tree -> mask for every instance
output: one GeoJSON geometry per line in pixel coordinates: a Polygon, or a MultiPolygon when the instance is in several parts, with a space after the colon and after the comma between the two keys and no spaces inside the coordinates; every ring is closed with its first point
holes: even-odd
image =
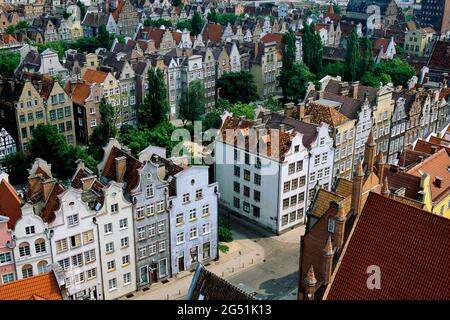
{"type": "Polygon", "coordinates": [[[114,39],[113,41],[113,36],[108,32],[105,25],[100,25],[98,31],[96,39],[97,37],[98,46],[110,50],[112,46],[114,39]]]}
{"type": "Polygon", "coordinates": [[[342,77],[344,75],[345,67],[344,63],[340,61],[335,61],[337,62],[327,64],[323,69],[319,78],[323,78],[324,76],[329,75],[336,77],[336,76],[340,76],[342,77]]]}
{"type": "Polygon", "coordinates": [[[180,0],[172,0],[172,6],[176,7],[180,7],[180,9],[183,5],[183,2],[180,0]]]}
{"type": "Polygon", "coordinates": [[[204,131],[208,130],[212,128],[216,129],[220,128],[221,122],[222,122],[221,117],[222,113],[218,110],[212,110],[204,115],[202,118],[202,130],[204,131]]]}
{"type": "Polygon", "coordinates": [[[100,108],[101,122],[98,126],[96,126],[91,135],[89,142],[88,153],[95,159],[100,161],[103,157],[103,148],[108,142],[110,138],[116,136],[117,132],[114,109],[111,104],[107,103],[103,97],[98,108],[100,108]]]}
{"type": "Polygon", "coordinates": [[[393,59],[384,61],[378,64],[375,68],[375,74],[378,75],[385,74],[390,76],[395,87],[396,86],[401,85],[406,86],[409,79],[415,75],[416,75],[416,70],[407,63],[409,62],[404,61],[399,58],[395,58],[393,59]]]}
{"type": "Polygon", "coordinates": [[[301,64],[294,64],[294,65],[289,76],[289,80],[287,85],[286,92],[287,96],[290,101],[294,101],[296,103],[301,99],[302,99],[306,91],[306,88],[309,82],[315,80],[315,75],[309,71],[309,70],[305,65],[301,64]]]}
{"type": "Polygon", "coordinates": [[[303,63],[308,67],[310,71],[316,74],[320,72],[322,68],[322,63],[323,45],[319,34],[315,30],[314,24],[309,25],[306,23],[304,23],[304,30],[302,35],[303,51],[303,63]]]}
{"type": "Polygon", "coordinates": [[[273,112],[277,112],[283,109],[282,108],[282,107],[278,100],[276,99],[272,96],[271,96],[265,101],[264,106],[265,108],[273,112]]]}
{"type": "Polygon", "coordinates": [[[30,159],[21,152],[16,153],[7,155],[2,162],[2,167],[5,168],[9,175],[9,179],[10,183],[14,185],[18,184],[27,183],[28,173],[27,169],[30,163],[30,159]]]}
{"type": "Polygon", "coordinates": [[[218,22],[218,15],[216,11],[214,10],[216,9],[211,9],[211,10],[207,15],[207,19],[209,22],[216,23],[218,22]]]}
{"type": "Polygon", "coordinates": [[[186,120],[193,122],[200,119],[205,110],[204,91],[202,82],[199,80],[193,80],[189,85],[187,91],[183,93],[181,98],[180,105],[180,109],[179,114],[185,125],[186,120]]]}
{"type": "Polygon", "coordinates": [[[218,79],[217,84],[218,89],[220,97],[226,99],[231,103],[241,102],[247,103],[260,99],[259,98],[252,74],[246,71],[239,72],[231,72],[225,73],[222,77],[218,79]]]}
{"type": "Polygon", "coordinates": [[[192,29],[192,27],[191,20],[186,19],[184,20],[179,20],[176,24],[176,28],[182,31],[185,29],[189,30],[190,32],[192,29]]]}
{"type": "Polygon", "coordinates": [[[365,37],[361,39],[360,43],[362,51],[360,61],[359,74],[362,75],[366,73],[370,73],[374,71],[373,70],[375,66],[375,64],[373,56],[373,50],[372,43],[369,39],[368,37],[365,37]]]}
{"type": "Polygon", "coordinates": [[[151,129],[160,123],[167,121],[168,119],[167,115],[169,111],[169,105],[167,99],[167,90],[165,84],[163,72],[159,69],[155,68],[150,68],[148,72],[148,87],[149,89],[142,104],[138,108],[138,112],[137,116],[138,120],[138,124],[140,128],[146,128],[151,129]]]}
{"type": "Polygon", "coordinates": [[[346,80],[350,81],[354,81],[358,78],[359,56],[360,52],[359,51],[359,43],[358,36],[355,30],[353,30],[348,39],[346,56],[344,76],[346,80]]]}
{"type": "Polygon", "coordinates": [[[86,13],[87,12],[87,8],[86,7],[82,2],[78,0],[77,3],[77,5],[80,9],[80,21],[83,21],[86,13]]]}
{"type": "Polygon", "coordinates": [[[191,21],[192,29],[192,34],[195,35],[199,35],[203,29],[204,21],[203,17],[196,11],[193,16],[191,21]]]}
{"type": "Polygon", "coordinates": [[[296,45],[296,38],[291,28],[289,31],[283,34],[282,41],[282,67],[281,72],[279,78],[279,83],[282,89],[284,102],[286,102],[287,98],[286,87],[287,89],[287,84],[289,80],[289,76],[292,70],[293,65],[295,61],[296,45]]]}
{"type": "Polygon", "coordinates": [[[340,14],[342,11],[341,7],[338,3],[334,3],[333,5],[333,9],[336,14],[340,14]]]}
{"type": "Polygon", "coordinates": [[[254,119],[255,115],[255,110],[256,106],[253,104],[247,104],[238,102],[238,103],[233,104],[229,110],[228,111],[232,113],[234,116],[239,117],[243,116],[248,119],[254,119]]]}
{"type": "Polygon", "coordinates": [[[20,54],[17,52],[6,51],[2,51],[1,53],[0,51],[0,75],[2,75],[6,77],[12,77],[15,69],[16,69],[20,62],[20,54]]]}
{"type": "Polygon", "coordinates": [[[391,77],[387,74],[383,73],[379,75],[376,75],[372,73],[366,73],[361,77],[360,81],[362,85],[370,86],[375,88],[379,88],[380,84],[385,85],[388,83],[392,82],[392,81],[391,77]]]}

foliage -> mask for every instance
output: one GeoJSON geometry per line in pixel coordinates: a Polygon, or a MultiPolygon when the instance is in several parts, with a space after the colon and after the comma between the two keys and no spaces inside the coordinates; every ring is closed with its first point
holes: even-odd
{"type": "Polygon", "coordinates": [[[219,247],[218,245],[220,252],[225,253],[227,253],[229,251],[229,247],[223,244],[219,244],[219,247]]]}
{"type": "Polygon", "coordinates": [[[5,31],[6,34],[11,34],[17,32],[19,32],[29,27],[29,25],[28,21],[24,20],[20,20],[16,25],[11,25],[6,28],[5,31]]]}
{"type": "Polygon", "coordinates": [[[210,22],[214,23],[218,23],[218,15],[216,11],[214,10],[216,9],[211,9],[209,13],[207,15],[207,20],[210,22]]]}
{"type": "Polygon", "coordinates": [[[192,33],[193,35],[197,35],[200,34],[203,28],[205,22],[203,17],[196,11],[193,16],[191,21],[192,29],[192,33]]]}
{"type": "Polygon", "coordinates": [[[334,3],[333,5],[333,9],[336,14],[340,14],[342,12],[342,8],[341,7],[338,3],[334,3]]]}
{"type": "Polygon", "coordinates": [[[86,6],[80,1],[77,1],[77,5],[80,9],[80,21],[83,21],[86,14],[87,10],[86,6]]]}
{"type": "Polygon", "coordinates": [[[171,4],[173,5],[171,6],[178,7],[182,7],[183,5],[183,4],[182,0],[172,0],[171,4]]]}
{"type": "Polygon", "coordinates": [[[259,98],[253,76],[252,74],[246,71],[239,72],[229,72],[224,74],[217,82],[217,88],[218,88],[220,97],[226,99],[231,103],[241,102],[248,103],[256,100],[259,98]]]}
{"type": "Polygon", "coordinates": [[[243,116],[248,119],[254,119],[255,117],[255,111],[256,105],[254,104],[247,104],[239,102],[234,104],[233,104],[229,110],[227,111],[232,112],[234,116],[239,117],[243,116]]]}
{"type": "Polygon", "coordinates": [[[27,169],[30,163],[30,159],[21,152],[16,153],[7,155],[2,162],[2,166],[5,168],[9,175],[9,180],[12,185],[18,184],[27,183],[28,173],[27,169]]]}
{"type": "Polygon", "coordinates": [[[86,151],[77,146],[69,145],[66,141],[64,136],[58,133],[57,129],[52,125],[39,124],[33,131],[33,137],[29,142],[29,159],[42,158],[52,165],[52,171],[57,178],[64,180],[71,178],[76,168],[76,161],[79,159],[83,160],[88,167],[95,170],[96,164],[95,160],[86,153],[86,151]],[[47,146],[44,148],[41,146],[47,146]]]}
{"type": "Polygon", "coordinates": [[[395,87],[396,86],[401,85],[406,86],[409,79],[415,75],[416,75],[416,70],[407,63],[409,62],[404,61],[399,58],[395,58],[393,59],[384,61],[378,64],[375,68],[375,74],[379,76],[380,75],[385,74],[390,76],[395,87]]]}
{"type": "Polygon", "coordinates": [[[205,131],[211,129],[219,129],[222,121],[221,118],[222,113],[216,109],[209,112],[202,116],[201,120],[202,122],[202,130],[205,131]]]}
{"type": "Polygon", "coordinates": [[[192,29],[192,27],[191,20],[187,19],[183,20],[181,20],[177,21],[176,25],[176,29],[183,31],[185,29],[189,30],[190,32],[192,29]]]}
{"type": "Polygon", "coordinates": [[[218,112],[223,113],[231,108],[231,104],[230,103],[227,99],[222,98],[218,98],[215,105],[215,110],[220,111],[218,112]]]}
{"type": "Polygon", "coordinates": [[[100,161],[103,157],[103,148],[108,142],[111,137],[115,137],[117,133],[117,130],[115,122],[115,116],[114,109],[111,104],[107,103],[103,97],[100,104],[101,123],[97,126],[96,126],[91,135],[88,148],[88,153],[95,159],[100,161]]]}
{"type": "Polygon", "coordinates": [[[199,80],[195,80],[190,83],[186,92],[183,92],[180,103],[180,109],[179,114],[183,122],[189,121],[193,122],[200,119],[205,110],[204,89],[202,82],[199,80]]]}
{"type": "Polygon", "coordinates": [[[218,13],[214,10],[212,10],[209,14],[208,12],[207,18],[210,22],[222,24],[220,25],[228,25],[229,22],[233,26],[238,18],[238,16],[232,13],[218,13]]]}
{"type": "Polygon", "coordinates": [[[375,66],[375,64],[373,56],[373,50],[372,43],[367,36],[361,39],[360,40],[360,46],[362,50],[361,56],[360,58],[359,69],[358,74],[361,75],[373,72],[373,70],[375,66]]]}
{"type": "Polygon", "coordinates": [[[382,85],[386,85],[388,83],[392,82],[392,80],[390,76],[384,73],[380,74],[381,75],[376,75],[372,73],[366,73],[361,77],[360,81],[362,85],[370,86],[376,88],[380,87],[380,83],[382,83],[382,85]]]}
{"type": "Polygon", "coordinates": [[[273,112],[277,112],[281,110],[282,110],[282,106],[279,101],[272,96],[270,96],[264,103],[264,108],[265,108],[273,112]]]}
{"type": "Polygon", "coordinates": [[[137,119],[138,117],[138,127],[143,128],[151,129],[163,122],[167,121],[167,115],[169,111],[169,105],[167,99],[167,91],[163,73],[160,69],[154,68],[149,68],[148,73],[148,87],[149,89],[142,104],[138,108],[137,119]]]}
{"type": "Polygon", "coordinates": [[[114,41],[114,36],[110,34],[107,30],[105,25],[101,25],[98,30],[97,37],[96,35],[96,40],[98,44],[99,47],[105,48],[108,50],[110,50],[114,41]]]}
{"type": "Polygon", "coordinates": [[[233,241],[233,238],[230,225],[227,221],[220,217],[219,218],[219,224],[218,231],[219,241],[225,242],[229,242],[233,241]]]}
{"type": "Polygon", "coordinates": [[[358,74],[358,69],[360,61],[359,52],[359,42],[357,33],[356,33],[355,28],[350,35],[348,39],[347,50],[346,54],[345,67],[344,78],[349,81],[353,81],[357,80],[358,74]]]}
{"type": "Polygon", "coordinates": [[[329,75],[336,77],[337,76],[343,76],[344,74],[345,67],[344,63],[340,61],[335,61],[337,62],[327,64],[323,69],[319,78],[323,78],[324,76],[329,75]]]}
{"type": "Polygon", "coordinates": [[[322,63],[323,45],[319,33],[316,32],[314,24],[309,25],[306,23],[304,23],[304,30],[302,35],[303,51],[303,63],[308,67],[310,71],[316,74],[321,72],[322,67],[322,63]]]}
{"type": "Polygon", "coordinates": [[[33,45],[37,47],[39,53],[41,53],[47,49],[51,49],[57,53],[59,58],[61,59],[64,57],[65,53],[69,48],[69,43],[66,41],[60,40],[56,40],[58,41],[48,42],[44,44],[42,43],[33,43],[33,45]]]}
{"type": "Polygon", "coordinates": [[[12,77],[15,69],[16,69],[20,62],[20,54],[17,52],[6,51],[2,51],[1,53],[0,51],[0,75],[7,77],[12,77]]]}
{"type": "Polygon", "coordinates": [[[287,98],[287,92],[286,94],[287,85],[289,81],[289,77],[292,71],[292,68],[295,61],[296,45],[296,38],[294,33],[291,28],[289,31],[283,34],[282,41],[282,67],[281,72],[279,78],[279,83],[282,89],[284,102],[286,102],[287,98]]]}
{"type": "Polygon", "coordinates": [[[144,20],[144,26],[149,27],[159,28],[164,25],[167,28],[172,27],[172,22],[168,20],[163,19],[153,20],[150,18],[146,18],[148,19],[144,20]]]}
{"type": "Polygon", "coordinates": [[[406,53],[404,48],[402,46],[398,45],[395,46],[396,51],[396,55],[405,55],[405,53],[406,53]]]}
{"type": "Polygon", "coordinates": [[[315,80],[315,75],[311,72],[309,70],[304,64],[294,64],[293,68],[288,76],[289,78],[286,89],[286,93],[288,100],[293,101],[296,103],[301,99],[302,99],[306,91],[306,88],[309,82],[315,80]]]}
{"type": "Polygon", "coordinates": [[[120,132],[119,139],[124,145],[128,146],[133,154],[136,155],[150,145],[152,145],[166,148],[168,150],[172,150],[177,143],[171,140],[171,136],[175,128],[170,122],[164,122],[159,124],[154,128],[150,130],[146,128],[142,129],[137,129],[127,125],[122,126],[120,132]]]}

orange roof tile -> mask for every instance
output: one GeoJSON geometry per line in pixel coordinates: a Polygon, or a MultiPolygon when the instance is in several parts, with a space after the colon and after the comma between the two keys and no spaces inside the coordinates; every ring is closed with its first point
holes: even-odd
{"type": "Polygon", "coordinates": [[[13,229],[17,220],[21,217],[21,201],[17,194],[11,185],[4,179],[0,182],[0,214],[8,217],[9,219],[8,224],[8,228],[13,229]]]}
{"type": "Polygon", "coordinates": [[[83,79],[88,83],[95,83],[99,84],[103,83],[108,75],[108,73],[91,69],[87,69],[83,76],[83,79]]]}
{"type": "Polygon", "coordinates": [[[52,222],[55,218],[55,211],[59,208],[60,204],[59,202],[58,195],[64,192],[64,189],[61,184],[57,183],[56,182],[52,190],[44,207],[41,212],[41,216],[44,221],[48,223],[52,222]]]}
{"type": "Polygon", "coordinates": [[[8,283],[9,284],[0,285],[0,300],[63,300],[63,298],[58,284],[53,272],[48,272],[43,274],[19,280],[8,283]]]}
{"type": "Polygon", "coordinates": [[[73,102],[79,103],[80,104],[84,104],[90,93],[90,86],[86,84],[81,83],[77,83],[73,91],[72,98],[73,102]]]}
{"type": "Polygon", "coordinates": [[[450,240],[450,220],[410,206],[371,192],[341,257],[341,261],[334,274],[328,294],[325,298],[331,300],[450,300],[449,266],[450,256],[449,246],[450,240]],[[378,266],[381,272],[381,290],[367,288],[368,272],[368,267],[373,265],[378,266]]]}
{"type": "Polygon", "coordinates": [[[313,123],[319,124],[323,121],[333,127],[339,126],[341,124],[350,120],[347,117],[335,109],[331,107],[326,106],[315,103],[311,103],[306,109],[306,113],[312,116],[311,121],[313,123]]]}

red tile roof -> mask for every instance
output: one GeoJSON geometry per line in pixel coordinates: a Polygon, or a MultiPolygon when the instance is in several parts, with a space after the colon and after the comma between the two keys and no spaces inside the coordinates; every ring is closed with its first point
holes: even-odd
{"type": "Polygon", "coordinates": [[[431,55],[428,62],[428,66],[430,69],[449,70],[450,70],[450,41],[436,41],[431,55]]]}
{"type": "Polygon", "coordinates": [[[41,217],[45,222],[49,223],[55,220],[55,211],[60,207],[60,203],[58,198],[58,194],[59,195],[64,192],[64,189],[61,184],[57,183],[55,183],[55,184],[44,207],[41,212],[41,217]]]}
{"type": "Polygon", "coordinates": [[[4,178],[0,183],[0,215],[3,215],[9,217],[8,228],[14,229],[16,221],[21,217],[21,201],[14,189],[4,178]]]}
{"type": "Polygon", "coordinates": [[[118,1],[118,5],[117,7],[112,13],[112,15],[116,22],[118,21],[118,18],[122,10],[124,5],[125,5],[125,0],[120,0],[118,1]]]}
{"type": "Polygon", "coordinates": [[[430,141],[426,141],[422,139],[419,139],[416,143],[414,150],[417,151],[429,154],[432,154],[432,147],[434,146],[436,147],[436,151],[438,151],[444,148],[450,153],[450,147],[443,145],[439,143],[434,143],[430,141]]]}
{"type": "Polygon", "coordinates": [[[445,300],[450,300],[450,252],[449,248],[450,238],[450,220],[404,204],[371,192],[344,251],[341,262],[336,272],[326,299],[333,300],[424,300],[434,299],[445,300]],[[367,268],[372,265],[380,266],[381,275],[381,289],[368,289],[366,284],[369,276],[367,268]]]}
{"type": "Polygon", "coordinates": [[[43,274],[19,280],[8,283],[9,284],[0,285],[0,300],[63,300],[63,298],[58,284],[53,272],[48,272],[43,274]]]}
{"type": "Polygon", "coordinates": [[[208,23],[204,29],[202,36],[203,41],[221,42],[221,38],[223,31],[225,28],[225,26],[221,25],[220,24],[208,23]]]}
{"type": "Polygon", "coordinates": [[[279,33],[269,33],[262,37],[261,40],[263,43],[276,42],[277,44],[277,48],[280,49],[281,49],[282,45],[282,38],[283,34],[279,33]]]}
{"type": "Polygon", "coordinates": [[[90,91],[90,85],[85,84],[81,83],[77,83],[74,88],[73,91],[72,97],[72,101],[80,104],[84,104],[86,99],[89,97],[90,91]]]}
{"type": "Polygon", "coordinates": [[[105,80],[108,75],[108,73],[100,71],[89,69],[87,69],[84,74],[83,77],[84,80],[88,83],[93,83],[102,84],[105,80]]]}

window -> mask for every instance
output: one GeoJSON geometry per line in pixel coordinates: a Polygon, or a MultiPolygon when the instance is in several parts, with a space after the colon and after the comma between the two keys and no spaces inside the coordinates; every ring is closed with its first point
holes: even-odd
{"type": "Polygon", "coordinates": [[[210,229],[210,223],[205,223],[204,225],[203,223],[202,230],[203,235],[209,234],[211,230],[210,229]]]}
{"type": "Polygon", "coordinates": [[[128,226],[128,222],[127,218],[124,218],[120,220],[119,223],[119,227],[122,231],[122,229],[126,229],[128,226]]]}
{"type": "Polygon", "coordinates": [[[248,212],[250,212],[250,205],[249,203],[244,201],[243,204],[243,208],[244,212],[250,213],[248,212]]]}
{"type": "Polygon", "coordinates": [[[157,246],[156,243],[154,243],[148,246],[149,256],[151,256],[155,254],[156,254],[157,250],[157,246]]]}
{"type": "Polygon", "coordinates": [[[72,261],[72,265],[75,266],[82,266],[83,264],[83,258],[82,260],[83,256],[81,252],[80,254],[75,255],[71,257],[72,261]]]}
{"type": "Polygon", "coordinates": [[[177,245],[184,243],[184,232],[179,232],[181,233],[178,233],[176,237],[176,241],[177,245]]]}
{"type": "Polygon", "coordinates": [[[240,177],[240,168],[238,166],[234,166],[234,176],[239,177],[240,177]]]}
{"type": "Polygon", "coordinates": [[[244,196],[246,197],[250,197],[250,188],[246,186],[244,186],[244,196]]]}
{"type": "Polygon", "coordinates": [[[233,200],[233,204],[235,208],[240,208],[240,199],[236,197],[234,197],[233,200]]]}
{"type": "Polygon", "coordinates": [[[161,240],[160,242],[159,240],[159,252],[164,252],[166,249],[166,242],[165,240],[161,240]]]}
{"type": "Polygon", "coordinates": [[[299,160],[301,161],[297,161],[296,166],[296,170],[297,172],[303,170],[303,160],[299,160]]]}
{"type": "Polygon", "coordinates": [[[312,172],[310,175],[310,182],[311,182],[315,181],[316,177],[315,176],[315,172],[312,172]]]}
{"type": "Polygon", "coordinates": [[[25,227],[26,236],[27,235],[35,234],[35,227],[33,226],[29,226],[25,227]]]}
{"type": "Polygon", "coordinates": [[[321,146],[325,144],[325,137],[321,137],[320,140],[320,142],[319,142],[321,146]]]}
{"type": "Polygon", "coordinates": [[[141,247],[139,248],[138,249],[138,258],[141,259],[145,258],[146,254],[146,247],[141,247]]]}
{"type": "Polygon", "coordinates": [[[291,196],[290,199],[290,206],[295,206],[297,203],[297,195],[293,195],[295,196],[291,196]]]}
{"type": "Polygon", "coordinates": [[[130,256],[128,255],[126,255],[122,257],[122,266],[125,266],[129,264],[130,262],[130,256]]]}
{"type": "Polygon", "coordinates": [[[261,175],[255,173],[254,176],[254,181],[255,185],[261,185],[261,175]]]}
{"type": "Polygon", "coordinates": [[[91,250],[84,252],[84,256],[85,264],[87,264],[95,261],[96,260],[95,253],[95,249],[91,249],[91,250]]]}
{"type": "Polygon", "coordinates": [[[144,212],[144,207],[139,207],[141,208],[137,208],[136,211],[136,219],[139,220],[144,218],[145,217],[144,212]]]}
{"type": "Polygon", "coordinates": [[[123,278],[124,286],[127,285],[129,285],[131,282],[131,273],[129,272],[124,274],[123,273],[123,278]]]}
{"type": "Polygon", "coordinates": [[[54,110],[51,110],[49,113],[50,117],[50,121],[51,119],[52,121],[56,119],[56,114],[54,110]]]}
{"type": "Polygon", "coordinates": [[[245,169],[244,170],[244,180],[249,181],[250,181],[250,171],[245,169]]]}
{"type": "Polygon", "coordinates": [[[254,200],[257,202],[261,201],[260,200],[261,194],[260,196],[260,191],[256,190],[254,190],[254,200]]]}
{"type": "Polygon", "coordinates": [[[93,268],[86,271],[86,276],[87,280],[88,280],[92,279],[96,277],[96,268],[93,268]]]}
{"type": "Polygon", "coordinates": [[[283,209],[285,209],[289,207],[289,198],[285,198],[284,200],[283,198],[283,209]]]}
{"type": "Polygon", "coordinates": [[[314,161],[314,165],[316,166],[320,164],[320,155],[315,155],[314,161]]]}
{"type": "Polygon", "coordinates": [[[284,225],[288,224],[288,215],[286,214],[282,216],[282,226],[286,226],[284,225]]]}
{"type": "Polygon", "coordinates": [[[112,204],[111,207],[111,213],[115,213],[118,212],[118,204],[116,203],[117,204],[112,204]]]}
{"type": "Polygon", "coordinates": [[[165,221],[158,221],[158,234],[160,234],[164,232],[165,230],[165,221]]]}
{"type": "Polygon", "coordinates": [[[114,270],[115,270],[115,260],[110,260],[112,261],[108,261],[107,264],[107,271],[110,272],[114,270]]]}
{"type": "Polygon", "coordinates": [[[260,216],[260,208],[256,206],[252,206],[253,210],[253,216],[259,218],[260,216]]]}
{"type": "Polygon", "coordinates": [[[11,252],[6,252],[4,253],[0,253],[0,265],[5,264],[12,262],[12,256],[11,252]]]}
{"type": "Polygon", "coordinates": [[[164,200],[160,200],[162,201],[158,201],[156,204],[156,209],[157,213],[160,213],[164,211],[164,200]]]}
{"type": "Polygon", "coordinates": [[[250,155],[247,153],[245,153],[245,164],[248,165],[250,164],[250,155]]]}
{"type": "Polygon", "coordinates": [[[33,276],[33,270],[31,265],[29,264],[22,266],[22,274],[23,278],[27,278],[33,276]]]}
{"type": "Polygon", "coordinates": [[[96,119],[91,119],[90,122],[90,127],[96,127],[97,126],[96,119]]]}
{"type": "Polygon", "coordinates": [[[183,195],[183,203],[187,203],[191,200],[190,199],[189,193],[187,193],[183,195]]]}
{"type": "Polygon", "coordinates": [[[64,116],[63,112],[63,108],[59,108],[58,110],[57,108],[57,115],[58,119],[62,119],[64,116]]]}
{"type": "Polygon", "coordinates": [[[295,153],[299,152],[299,145],[295,145],[297,146],[294,146],[294,151],[295,153]]]}
{"type": "Polygon", "coordinates": [[[298,179],[296,178],[297,179],[293,179],[291,182],[291,189],[294,190],[298,188],[298,179]]]}
{"type": "Polygon", "coordinates": [[[333,218],[329,218],[328,221],[327,228],[328,232],[333,233],[334,233],[335,229],[335,220],[333,218]]]}
{"type": "Polygon", "coordinates": [[[289,216],[289,223],[291,223],[295,221],[296,219],[296,211],[294,211],[290,213],[289,216]]]}
{"type": "Polygon", "coordinates": [[[328,157],[327,153],[323,153],[325,154],[322,154],[322,163],[326,163],[328,159],[328,157]]]}
{"type": "Polygon", "coordinates": [[[151,205],[147,205],[146,208],[146,214],[149,216],[154,215],[156,211],[155,208],[155,204],[149,204],[151,205]]]}
{"type": "Polygon", "coordinates": [[[180,213],[176,215],[176,225],[179,225],[183,223],[183,213],[180,213]]]}
{"type": "Polygon", "coordinates": [[[192,227],[191,229],[190,227],[190,231],[189,236],[190,234],[190,240],[196,239],[198,236],[197,231],[197,227],[192,227]]]}
{"type": "Polygon", "coordinates": [[[83,244],[87,244],[92,242],[94,241],[94,237],[93,230],[90,230],[82,233],[83,240],[83,244]]]}
{"type": "Polygon", "coordinates": [[[294,173],[295,171],[295,163],[291,163],[290,165],[289,163],[288,172],[289,175],[294,173]]]}
{"type": "MultiPolygon", "coordinates": [[[[36,253],[45,253],[46,251],[46,247],[45,240],[41,238],[42,239],[37,239],[35,242],[35,249],[36,253]]],[[[0,262],[1,264],[1,260],[0,262]]]]}
{"type": "Polygon", "coordinates": [[[114,243],[112,242],[108,242],[110,243],[106,243],[106,253],[108,254],[114,252],[114,243]]]}
{"type": "Polygon", "coordinates": [[[111,234],[113,232],[113,228],[112,223],[107,223],[109,224],[104,225],[104,232],[105,236],[107,234],[111,234]]]}
{"type": "Polygon", "coordinates": [[[234,192],[239,193],[240,193],[240,184],[237,182],[235,180],[233,184],[234,192]]]}
{"type": "Polygon", "coordinates": [[[146,197],[149,198],[154,196],[154,189],[153,185],[147,185],[146,188],[146,197]]]}
{"type": "Polygon", "coordinates": [[[59,253],[68,250],[68,243],[66,238],[56,241],[56,245],[57,253],[59,253]]]}
{"type": "Polygon", "coordinates": [[[71,226],[73,226],[79,223],[79,218],[78,214],[73,214],[75,215],[71,215],[67,217],[68,221],[68,225],[71,226]]]}
{"type": "Polygon", "coordinates": [[[200,190],[196,190],[196,200],[202,199],[203,195],[202,193],[202,189],[198,189],[200,190]]]}
{"type": "Polygon", "coordinates": [[[109,291],[112,291],[117,289],[117,282],[116,278],[112,278],[114,279],[110,279],[108,282],[109,291]]]}
{"type": "Polygon", "coordinates": [[[21,243],[19,246],[19,253],[20,257],[24,257],[29,256],[31,255],[30,251],[30,247],[28,243],[26,241],[25,243],[21,243]]]}
{"type": "Polygon", "coordinates": [[[304,210],[305,209],[301,208],[297,210],[297,220],[299,220],[303,218],[303,214],[304,210]]]}
{"type": "Polygon", "coordinates": [[[304,192],[302,192],[298,194],[298,203],[302,203],[304,200],[304,192]]]}
{"type": "Polygon", "coordinates": [[[11,282],[15,280],[14,273],[8,273],[6,274],[2,274],[2,283],[5,284],[11,282]]]}
{"type": "Polygon", "coordinates": [[[301,187],[305,185],[305,176],[303,176],[299,178],[299,187],[301,187]]]}
{"type": "Polygon", "coordinates": [[[290,192],[290,181],[286,181],[288,182],[284,182],[283,189],[284,193],[288,192],[289,190],[290,192]]]}
{"type": "Polygon", "coordinates": [[[69,268],[70,264],[70,259],[68,258],[64,258],[66,259],[59,260],[58,262],[63,270],[67,270],[69,268]]]}

